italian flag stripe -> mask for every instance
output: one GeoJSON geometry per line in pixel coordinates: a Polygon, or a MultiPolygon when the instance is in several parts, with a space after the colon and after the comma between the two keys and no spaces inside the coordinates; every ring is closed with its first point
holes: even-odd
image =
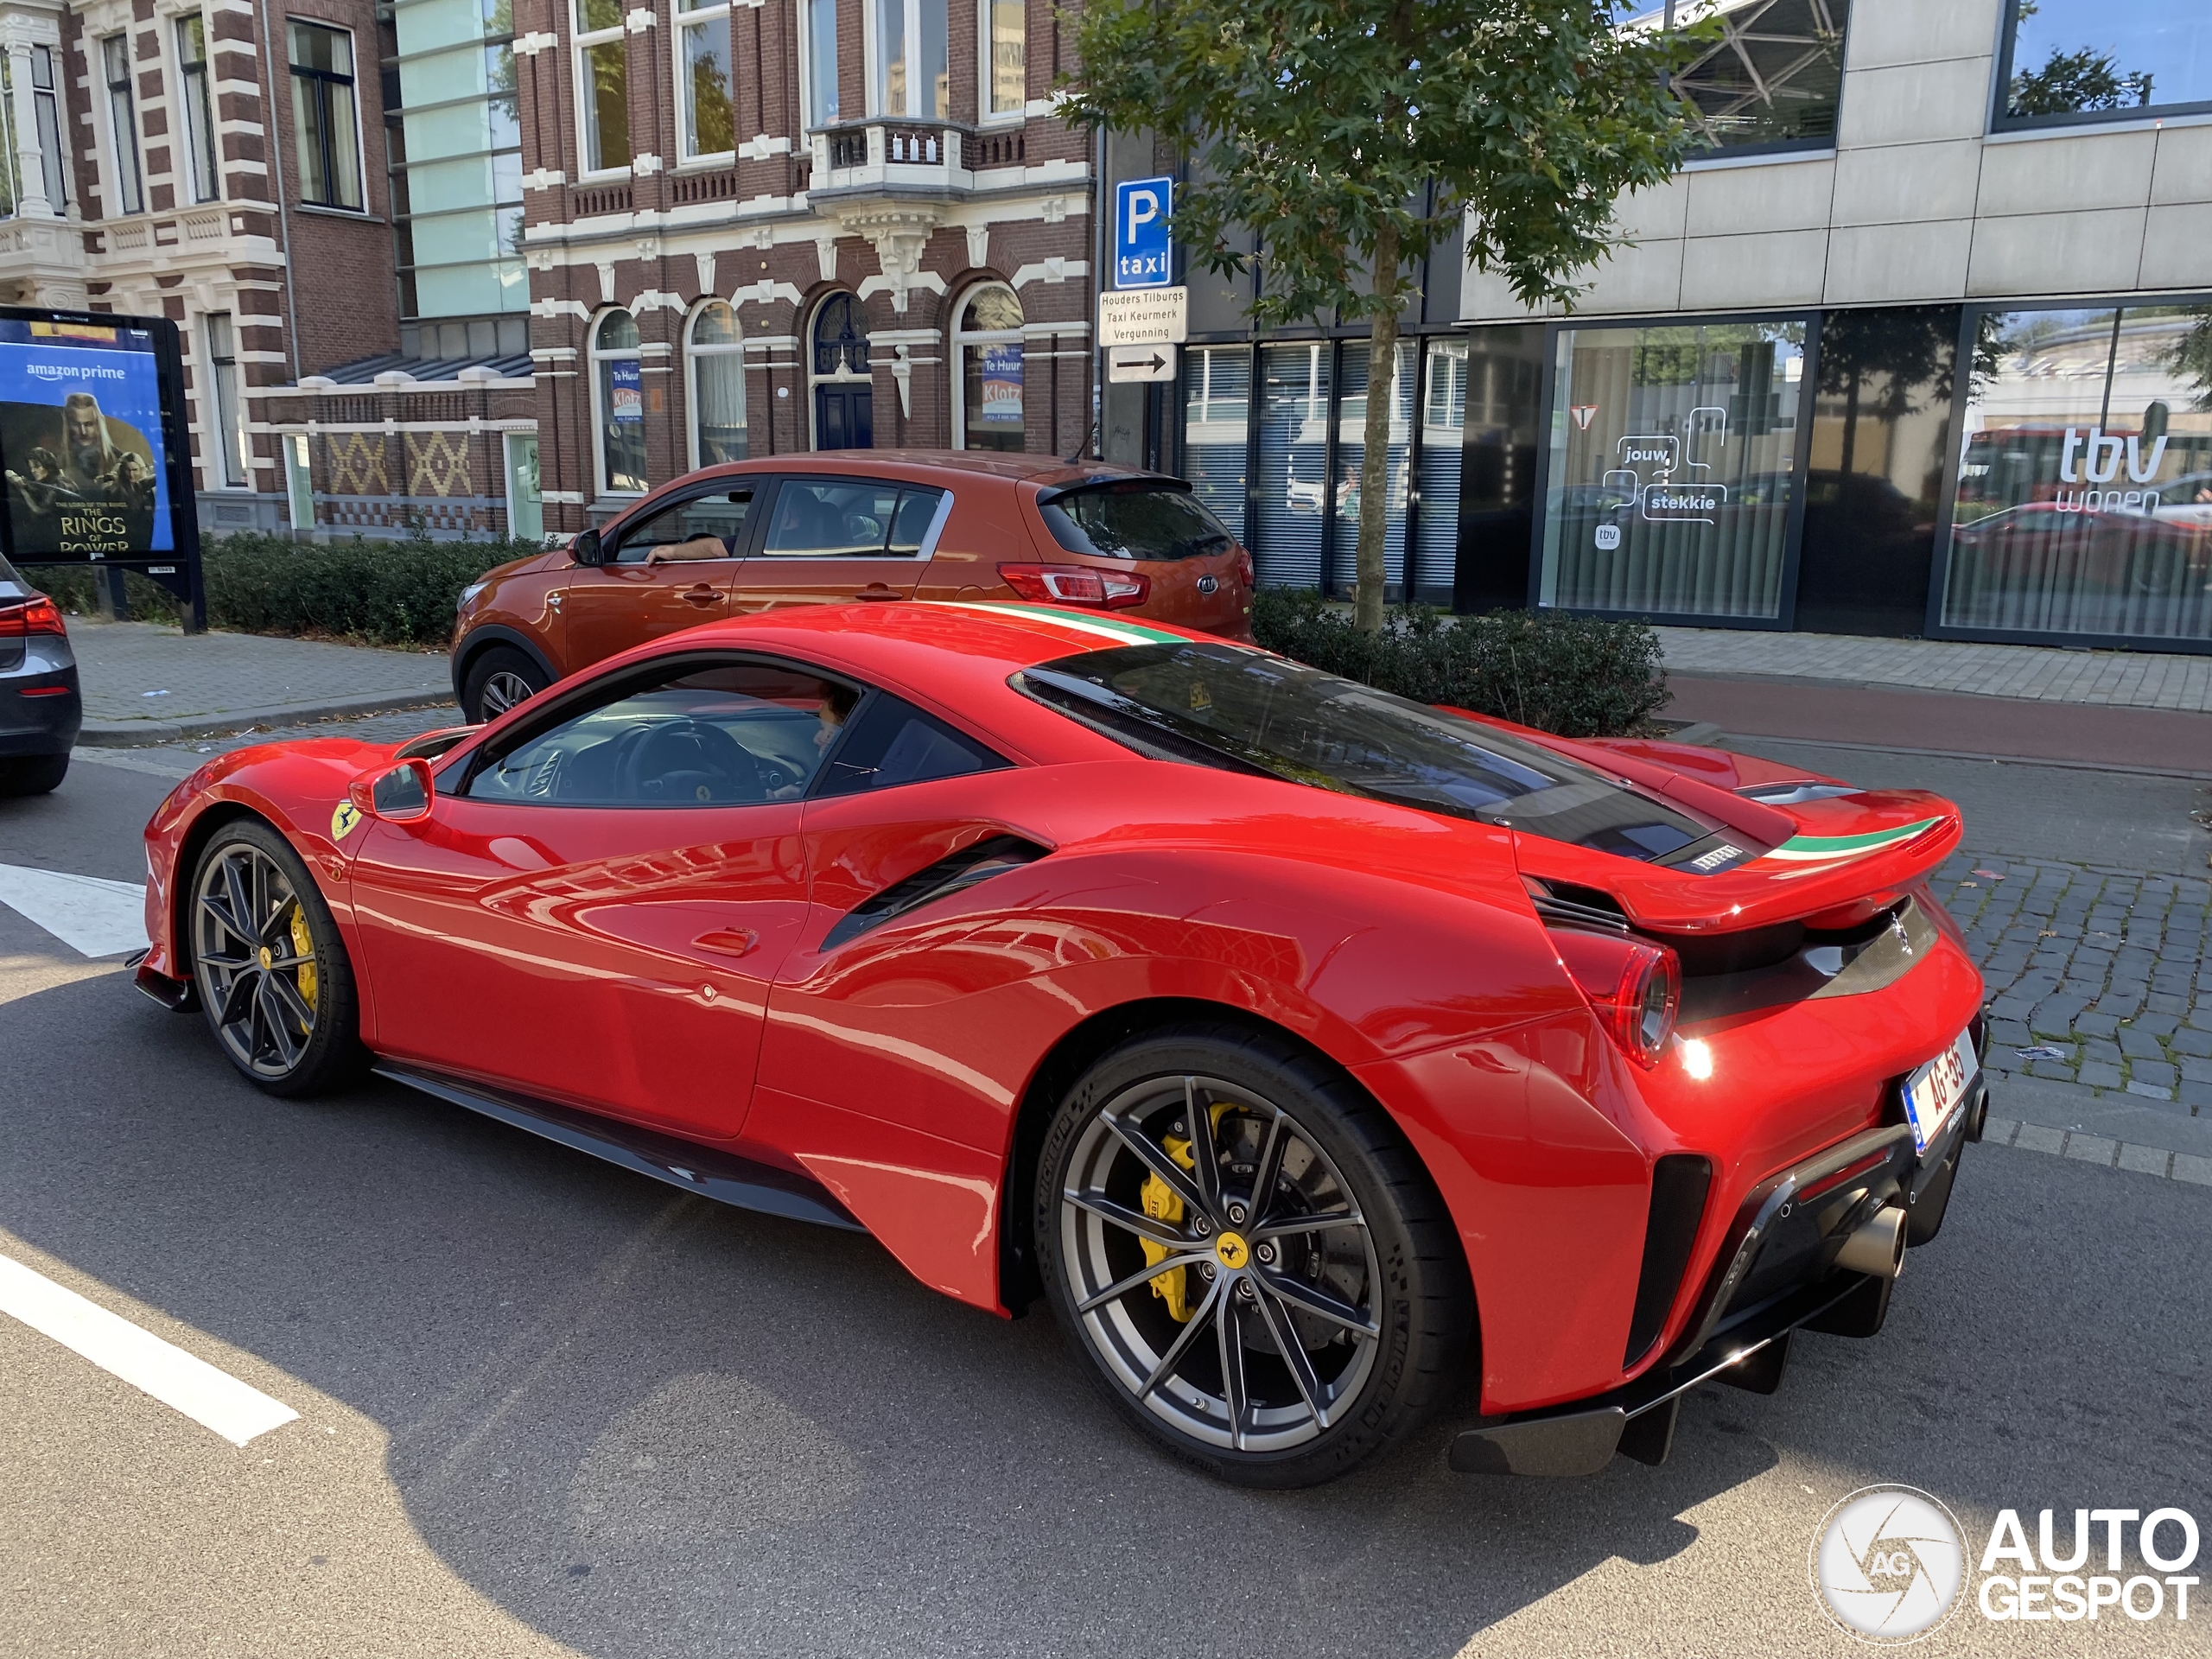
{"type": "Polygon", "coordinates": [[[1008,602],[938,601],[922,602],[995,615],[1012,620],[1047,623],[1115,645],[1186,643],[1182,636],[1132,623],[1077,615],[1055,607],[1008,602]]]}
{"type": "Polygon", "coordinates": [[[1790,862],[1847,860],[1878,851],[1916,837],[1942,821],[1933,817],[1895,829],[1853,836],[1797,836],[1763,855],[1763,860],[1790,862]]]}

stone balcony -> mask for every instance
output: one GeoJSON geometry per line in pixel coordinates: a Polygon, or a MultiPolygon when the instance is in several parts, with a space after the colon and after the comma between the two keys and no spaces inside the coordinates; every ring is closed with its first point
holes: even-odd
{"type": "Polygon", "coordinates": [[[0,296],[9,302],[63,309],[83,309],[86,304],[88,265],[81,226],[73,220],[48,214],[22,213],[0,220],[0,296]]]}
{"type": "Polygon", "coordinates": [[[812,130],[808,135],[811,160],[808,194],[810,203],[829,208],[861,199],[901,198],[948,201],[998,182],[988,175],[1005,170],[1007,182],[1018,182],[1025,162],[1026,139],[1020,127],[985,132],[956,123],[874,118],[812,130]]]}

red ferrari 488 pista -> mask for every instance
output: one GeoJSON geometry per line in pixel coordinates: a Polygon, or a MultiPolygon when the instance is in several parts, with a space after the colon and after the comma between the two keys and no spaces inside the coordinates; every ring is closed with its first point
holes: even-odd
{"type": "Polygon", "coordinates": [[[1326,1479],[1395,1442],[1474,1376],[1484,1419],[1454,1442],[1458,1467],[1562,1474],[1666,1452],[1681,1393],[1707,1377],[1771,1389],[1798,1328],[1872,1335],[1908,1245],[1933,1238],[1982,1115],[1980,980],[1925,880],[1960,837],[1956,809],[1926,794],[1861,791],[1780,766],[1660,742],[1573,741],[1408,702],[1207,635],[1038,606],[913,602],[785,613],[699,628],[608,661],[483,726],[382,747],[339,738],[274,744],[216,758],[169,796],[148,825],[149,950],[137,982],[169,1007],[196,1007],[244,1076],[283,1095],[324,1090],[365,1069],[711,1198],[871,1233],[925,1285],[1001,1313],[1045,1296],[1103,1395],[1141,1433],[1230,1480],[1280,1486],[1326,1479]]]}

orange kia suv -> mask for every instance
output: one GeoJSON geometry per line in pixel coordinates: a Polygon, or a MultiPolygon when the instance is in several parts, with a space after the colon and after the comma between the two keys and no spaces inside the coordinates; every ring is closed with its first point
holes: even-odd
{"type": "Polygon", "coordinates": [[[1132,613],[1249,642],[1254,572],[1249,555],[1180,480],[1098,463],[960,452],[871,450],[799,454],[723,464],[692,473],[648,494],[597,531],[492,571],[461,594],[451,657],[454,687],[469,721],[486,720],[567,675],[624,649],[689,626],[782,606],[863,601],[1017,599],[1132,613]]]}

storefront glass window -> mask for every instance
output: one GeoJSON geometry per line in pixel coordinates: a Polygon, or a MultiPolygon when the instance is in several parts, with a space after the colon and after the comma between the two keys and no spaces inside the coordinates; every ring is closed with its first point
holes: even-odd
{"type": "Polygon", "coordinates": [[[1466,418],[1469,359],[1467,341],[1459,339],[1428,341],[1421,404],[1421,448],[1417,467],[1419,498],[1415,537],[1416,550],[1414,597],[1424,603],[1450,603],[1457,560],[1463,442],[1466,418]]]}
{"type": "MultiPolygon", "coordinates": [[[[1336,519],[1330,552],[1334,588],[1350,593],[1357,583],[1356,554],[1360,516],[1369,372],[1369,348],[1364,341],[1351,341],[1344,346],[1332,505],[1336,519]]],[[[1410,475],[1411,403],[1414,390],[1412,344],[1400,343],[1393,384],[1385,512],[1385,582],[1394,599],[1402,593],[1404,576],[1404,543],[1410,475]]]]}
{"type": "Polygon", "coordinates": [[[1254,550],[1261,581],[1272,585],[1318,588],[1322,583],[1324,501],[1328,492],[1329,426],[1332,345],[1325,340],[1259,347],[1261,392],[1257,537],[1254,550]]]}
{"type": "Polygon", "coordinates": [[[734,308],[725,301],[713,299],[702,303],[690,321],[687,355],[690,372],[691,464],[696,467],[745,459],[748,451],[742,334],[734,308]]]}
{"type": "Polygon", "coordinates": [[[1960,307],[1952,305],[1833,311],[1821,319],[1793,626],[1808,632],[1910,635],[1925,632],[1935,537],[1948,440],[1960,307]]]}
{"type": "Polygon", "coordinates": [[[1778,617],[1789,524],[1794,498],[1806,324],[1781,319],[1741,322],[1561,329],[1558,334],[1539,602],[1546,606],[1637,613],[1760,619],[1778,617]]]}
{"type": "Polygon", "coordinates": [[[1011,289],[995,284],[976,289],[963,304],[955,336],[961,365],[959,440],[961,448],[1020,452],[1025,448],[1023,308],[1011,289]]]}
{"type": "Polygon", "coordinates": [[[1251,348],[1240,346],[1190,346],[1185,354],[1185,474],[1199,499],[1241,542],[1249,541],[1246,521],[1248,439],[1251,365],[1251,348]]]}
{"type": "Polygon", "coordinates": [[[1950,627],[2142,639],[2212,640],[2212,304],[1984,312],[1977,315],[1942,615],[1950,627]]]}
{"type": "Polygon", "coordinates": [[[606,493],[641,493],[646,490],[644,397],[640,338],[633,317],[627,310],[613,309],[601,315],[590,340],[601,442],[601,486],[606,493]]]}
{"type": "Polygon", "coordinates": [[[2212,110],[2212,10],[2199,0],[2012,0],[2007,9],[2004,68],[2006,92],[2001,127],[2076,124],[2212,110]]]}
{"type": "Polygon", "coordinates": [[[1689,106],[1690,119],[1710,149],[1735,152],[1830,147],[1834,141],[1849,0],[1725,0],[1708,8],[1655,8],[1637,20],[1639,25],[1659,26],[1672,11],[1677,22],[1691,16],[1719,17],[1721,37],[1676,77],[1674,87],[1689,106]]]}

